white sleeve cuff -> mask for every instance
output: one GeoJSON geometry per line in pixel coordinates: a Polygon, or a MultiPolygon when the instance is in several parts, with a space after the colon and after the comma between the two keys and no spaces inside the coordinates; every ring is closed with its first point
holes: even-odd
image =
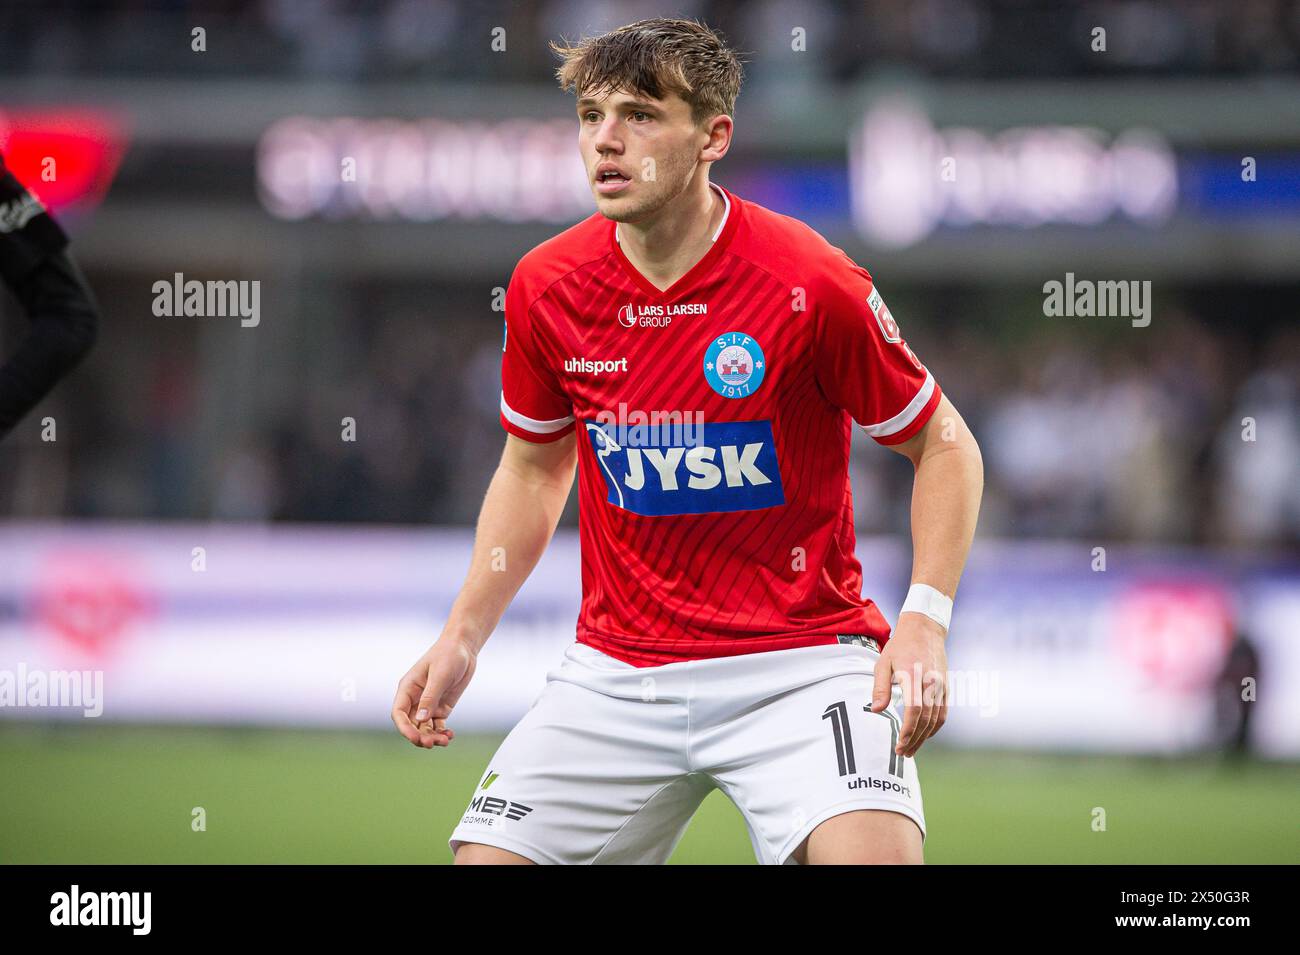
{"type": "Polygon", "coordinates": [[[862,426],[865,433],[872,438],[885,438],[903,431],[913,422],[930,401],[936,386],[935,381],[927,368],[925,380],[915,396],[901,412],[886,421],[876,424],[862,426]]]}
{"type": "Polygon", "coordinates": [[[542,420],[531,418],[516,411],[509,407],[502,392],[501,403],[501,412],[508,422],[522,429],[537,434],[550,434],[561,430],[575,420],[573,415],[551,420],[542,420]]]}

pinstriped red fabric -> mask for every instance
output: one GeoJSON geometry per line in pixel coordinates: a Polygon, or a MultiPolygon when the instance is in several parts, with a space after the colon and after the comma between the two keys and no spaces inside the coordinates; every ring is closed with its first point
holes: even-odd
{"type": "Polygon", "coordinates": [[[577,430],[583,596],[577,640],[638,666],[836,642],[838,634],[863,634],[887,641],[889,624],[861,591],[848,472],[850,429],[855,420],[879,443],[900,443],[918,432],[939,402],[940,388],[907,346],[869,274],[809,227],[724,191],[729,206],[723,229],[705,257],[673,286],[661,292],[637,272],[614,239],[614,224],[596,214],[529,252],[516,269],[507,292],[501,421],[508,432],[531,441],[553,440],[577,430]]]}

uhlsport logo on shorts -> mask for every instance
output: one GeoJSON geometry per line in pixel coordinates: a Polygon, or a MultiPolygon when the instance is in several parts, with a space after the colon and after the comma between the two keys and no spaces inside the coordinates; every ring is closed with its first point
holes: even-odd
{"type": "Polygon", "coordinates": [[[763,351],[758,342],[743,332],[728,332],[712,340],[706,350],[704,358],[704,373],[706,379],[715,392],[727,398],[743,398],[755,392],[763,381],[766,363],[763,351]]]}
{"type": "Polygon", "coordinates": [[[650,516],[710,513],[761,509],[785,503],[771,423],[764,420],[698,424],[699,441],[691,445],[658,443],[627,447],[618,444],[610,430],[593,421],[582,422],[607,485],[609,504],[637,513],[650,516]]]}

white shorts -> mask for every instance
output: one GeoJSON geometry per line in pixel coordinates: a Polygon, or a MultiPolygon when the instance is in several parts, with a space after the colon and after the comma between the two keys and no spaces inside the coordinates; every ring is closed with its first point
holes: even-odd
{"type": "Polygon", "coordinates": [[[542,864],[661,864],[667,860],[703,799],[714,787],[721,789],[742,812],[759,863],[793,864],[792,854],[819,823],[842,812],[865,809],[899,811],[926,832],[915,760],[893,753],[901,718],[901,692],[897,686],[886,714],[868,712],[877,651],[845,643],[637,668],[582,644],[573,644],[533,704],[495,753],[449,842],[453,851],[465,841],[503,848],[542,864]]]}

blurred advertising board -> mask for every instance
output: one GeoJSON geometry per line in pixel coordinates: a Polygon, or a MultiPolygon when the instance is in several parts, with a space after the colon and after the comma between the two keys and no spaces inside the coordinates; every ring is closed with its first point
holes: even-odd
{"type": "MultiPolygon", "coordinates": [[[[468,530],[190,524],[9,524],[0,530],[0,719],[198,723],[385,728],[397,680],[435,637],[460,584],[473,538],[468,530]]],[[[1238,716],[1247,712],[1249,745],[1262,756],[1300,757],[1300,696],[1287,691],[1300,676],[1300,565],[1214,556],[1191,551],[1097,548],[1077,542],[1011,542],[980,540],[962,584],[948,647],[954,703],[941,738],[947,745],[1171,754],[1215,746],[1238,716]]],[[[577,535],[561,531],[481,655],[474,682],[457,709],[454,727],[463,731],[505,731],[527,710],[572,637],[580,597],[577,535]]],[[[907,584],[910,551],[905,540],[870,538],[859,543],[867,589],[893,621],[907,584]]]]}

